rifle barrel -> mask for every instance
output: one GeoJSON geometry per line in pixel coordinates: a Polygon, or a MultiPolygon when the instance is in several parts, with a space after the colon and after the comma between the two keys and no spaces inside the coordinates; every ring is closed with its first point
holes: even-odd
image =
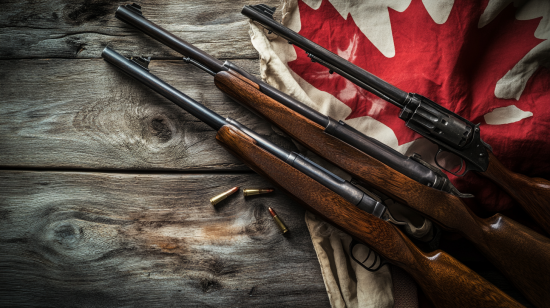
{"type": "Polygon", "coordinates": [[[253,6],[245,5],[242,10],[242,14],[253,20],[258,22],[270,30],[285,38],[291,43],[311,54],[335,68],[339,68],[347,74],[372,88],[377,92],[389,98],[389,102],[403,109],[408,93],[394,86],[374,75],[338,56],[317,44],[305,38],[275,21],[272,16],[268,16],[265,12],[261,11],[253,6]]]}
{"type": "Polygon", "coordinates": [[[102,53],[102,57],[108,62],[114,65],[129,75],[135,78],[158,93],[176,104],[217,131],[228,122],[223,117],[192,99],[161,80],[152,74],[146,69],[133,61],[126,58],[108,47],[106,47],[102,53]]]}
{"type": "Polygon", "coordinates": [[[223,62],[211,56],[183,40],[177,37],[161,27],[146,19],[141,14],[141,7],[134,4],[133,5],[123,6],[119,6],[115,13],[115,17],[122,21],[130,24],[174,50],[196,60],[206,66],[214,72],[225,71],[228,69],[223,66],[223,62]]]}

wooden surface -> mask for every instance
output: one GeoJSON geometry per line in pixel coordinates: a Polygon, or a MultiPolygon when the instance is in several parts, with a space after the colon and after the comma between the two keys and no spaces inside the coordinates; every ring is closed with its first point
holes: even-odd
{"type": "Polygon", "coordinates": [[[318,307],[327,305],[327,298],[318,263],[303,220],[304,210],[281,193],[245,198],[239,192],[214,208],[207,198],[234,185],[246,187],[270,185],[256,174],[132,174],[85,172],[49,172],[1,171],[0,178],[3,196],[0,202],[0,305],[51,306],[129,306],[158,307],[188,305],[223,306],[257,306],[269,304],[318,307]],[[270,206],[276,209],[291,231],[284,237],[266,210],[270,206]]]}
{"type": "MultiPolygon", "coordinates": [[[[283,147],[292,148],[292,144],[272,132],[269,125],[235,103],[215,88],[212,77],[178,60],[180,56],[114,18],[115,7],[129,2],[77,0],[40,2],[3,1],[0,13],[0,195],[0,307],[24,306],[159,307],[190,305],[220,307],[297,306],[328,307],[329,303],[316,256],[304,222],[304,210],[281,192],[244,199],[241,192],[212,208],[209,198],[236,185],[259,187],[271,185],[216,144],[214,131],[161,97],[144,88],[100,59],[101,50],[107,45],[127,56],[153,56],[150,71],[222,115],[236,119],[283,147]],[[274,207],[290,229],[290,236],[282,236],[266,210],[268,205],[274,207]]],[[[239,12],[243,5],[263,2],[277,6],[280,1],[166,1],[142,1],[144,15],[214,56],[231,60],[256,75],[259,69],[258,56],[250,43],[247,21],[239,12]]]]}

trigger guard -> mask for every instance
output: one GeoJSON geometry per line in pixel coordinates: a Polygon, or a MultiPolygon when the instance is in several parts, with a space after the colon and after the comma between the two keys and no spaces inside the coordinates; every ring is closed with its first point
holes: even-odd
{"type": "Polygon", "coordinates": [[[467,172],[468,170],[467,164],[464,163],[464,159],[460,157],[461,164],[460,168],[456,173],[451,171],[440,165],[437,158],[440,153],[443,152],[442,148],[440,147],[437,152],[435,156],[434,161],[438,167],[447,172],[455,176],[463,177],[467,172]],[[463,169],[465,170],[461,173],[458,173],[463,170],[463,169]]]}

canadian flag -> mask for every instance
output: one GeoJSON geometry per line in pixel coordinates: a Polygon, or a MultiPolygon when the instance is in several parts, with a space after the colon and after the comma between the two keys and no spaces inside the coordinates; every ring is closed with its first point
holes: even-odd
{"type": "MultiPolygon", "coordinates": [[[[481,126],[482,139],[492,146],[494,153],[502,163],[512,171],[534,177],[549,178],[550,168],[550,75],[548,68],[550,60],[550,0],[513,1],[509,0],[464,1],[444,0],[370,0],[299,0],[283,2],[283,24],[307,38],[403,90],[423,95],[481,126]]],[[[316,63],[312,63],[304,51],[271,34],[267,34],[265,43],[253,33],[262,30],[252,27],[253,43],[262,56],[262,76],[266,81],[320,111],[346,123],[407,155],[418,152],[425,160],[433,162],[437,147],[405,126],[403,121],[398,118],[399,109],[316,63]]],[[[510,197],[489,180],[470,171],[465,177],[448,176],[461,192],[474,194],[475,198],[466,202],[478,214],[484,216],[492,212],[503,212],[531,226],[524,216],[505,211],[517,206],[510,197]]]]}
{"type": "MultiPolygon", "coordinates": [[[[437,0],[282,0],[282,15],[274,15],[287,27],[403,90],[423,95],[481,126],[481,138],[492,146],[495,156],[510,170],[527,176],[550,178],[550,91],[550,0],[493,0],[471,1],[437,0]]],[[[253,44],[260,54],[261,76],[266,82],[326,115],[345,122],[364,133],[381,141],[406,155],[420,153],[425,161],[432,162],[438,147],[406,127],[398,117],[399,109],[353,84],[337,74],[330,74],[328,69],[311,61],[303,50],[251,23],[250,33],[253,44]]],[[[375,274],[365,271],[350,260],[346,248],[351,238],[336,231],[318,232],[331,229],[308,212],[306,220],[320,264],[332,307],[414,307],[415,293],[398,273],[385,267],[375,274]]],[[[509,196],[489,180],[470,171],[463,177],[448,176],[461,192],[475,194],[474,199],[462,199],[481,217],[495,212],[501,212],[525,225],[537,228],[532,221],[509,196]]]]}

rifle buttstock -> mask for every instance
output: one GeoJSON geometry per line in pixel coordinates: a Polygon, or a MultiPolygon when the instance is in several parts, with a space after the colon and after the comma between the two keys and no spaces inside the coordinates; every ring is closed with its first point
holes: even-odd
{"type": "Polygon", "coordinates": [[[540,178],[532,178],[519,174],[513,172],[509,170],[488,150],[489,158],[489,164],[488,169],[484,172],[479,174],[483,175],[492,180],[502,188],[527,211],[532,218],[550,235],[550,181],[540,178]]]}
{"type": "Polygon", "coordinates": [[[436,306],[442,307],[521,307],[521,305],[477,274],[442,251],[438,251],[427,254],[420,251],[395,226],[362,211],[332,191],[257,146],[252,139],[229,124],[219,129],[216,139],[221,145],[255,171],[270,180],[297,200],[309,210],[319,215],[332,224],[369,246],[387,260],[409,272],[436,306]]]}
{"type": "Polygon", "coordinates": [[[477,247],[497,268],[507,276],[510,280],[525,296],[529,301],[537,307],[550,307],[550,296],[548,292],[550,285],[550,240],[536,232],[500,214],[497,214],[491,217],[484,219],[477,218],[479,224],[483,230],[483,234],[474,241],[478,242],[477,247]],[[506,256],[515,255],[515,259],[506,256]]]}

